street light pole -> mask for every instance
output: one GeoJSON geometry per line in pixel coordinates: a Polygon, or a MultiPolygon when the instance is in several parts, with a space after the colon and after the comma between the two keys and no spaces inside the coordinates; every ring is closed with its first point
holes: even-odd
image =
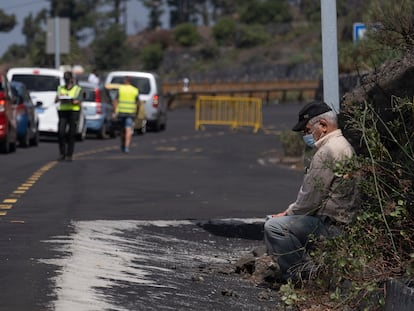
{"type": "Polygon", "coordinates": [[[323,70],[323,88],[324,100],[335,112],[339,113],[339,86],[338,63],[338,55],[337,24],[337,17],[336,0],[321,0],[321,16],[322,38],[322,48],[323,70]]]}
{"type": "Polygon", "coordinates": [[[55,46],[55,68],[58,69],[59,69],[60,65],[60,52],[61,54],[60,48],[61,44],[60,39],[60,20],[59,16],[55,16],[54,21],[54,32],[55,36],[54,40],[55,46]]]}

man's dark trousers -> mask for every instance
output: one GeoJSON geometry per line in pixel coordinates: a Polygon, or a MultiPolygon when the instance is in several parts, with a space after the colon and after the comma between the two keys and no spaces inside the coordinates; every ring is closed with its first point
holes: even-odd
{"type": "Polygon", "coordinates": [[[70,157],[73,155],[77,129],[80,111],[58,111],[59,118],[58,129],[59,151],[61,156],[66,156],[70,157]]]}

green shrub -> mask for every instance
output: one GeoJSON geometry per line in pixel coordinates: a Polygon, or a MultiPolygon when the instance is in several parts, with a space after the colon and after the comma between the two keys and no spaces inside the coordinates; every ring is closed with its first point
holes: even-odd
{"type": "Polygon", "coordinates": [[[282,145],[285,155],[286,156],[300,156],[303,154],[305,147],[300,133],[291,131],[292,130],[285,130],[287,131],[282,131],[278,136],[279,139],[282,145]]]}
{"type": "Polygon", "coordinates": [[[200,40],[200,36],[196,28],[193,24],[187,23],[182,23],[184,24],[179,24],[174,30],[174,39],[177,44],[181,46],[188,47],[190,47],[196,45],[200,40]]]}
{"type": "Polygon", "coordinates": [[[237,24],[235,20],[229,17],[221,17],[217,22],[212,28],[212,34],[216,41],[219,45],[230,45],[234,43],[234,39],[236,34],[237,24]]]}
{"type": "Polygon", "coordinates": [[[238,27],[237,31],[236,40],[236,47],[241,48],[248,48],[252,47],[257,46],[266,42],[269,38],[269,36],[262,25],[243,25],[243,24],[238,27]]]}
{"type": "Polygon", "coordinates": [[[201,46],[198,52],[203,60],[211,60],[216,58],[219,56],[220,52],[218,48],[215,44],[207,42],[201,46]]]}
{"type": "Polygon", "coordinates": [[[145,71],[146,70],[153,70],[157,69],[160,65],[162,61],[163,57],[163,52],[161,44],[153,44],[145,46],[141,51],[141,53],[140,57],[143,63],[145,71]]]}
{"type": "Polygon", "coordinates": [[[246,4],[240,11],[240,22],[247,24],[260,24],[264,25],[272,23],[283,23],[292,21],[292,16],[290,12],[290,8],[287,2],[285,1],[265,0],[267,1],[251,1],[246,4]]]}

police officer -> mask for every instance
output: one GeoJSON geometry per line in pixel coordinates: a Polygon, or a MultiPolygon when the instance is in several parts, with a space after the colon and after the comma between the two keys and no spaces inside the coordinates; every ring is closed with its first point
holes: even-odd
{"type": "Polygon", "coordinates": [[[64,79],[65,85],[58,86],[55,102],[60,102],[58,110],[59,121],[58,126],[59,156],[58,160],[63,161],[63,160],[72,161],[72,156],[73,156],[75,140],[81,107],[81,87],[74,83],[73,74],[69,71],[64,72],[64,79]],[[67,127],[69,128],[67,132],[67,127]]]}
{"type": "Polygon", "coordinates": [[[121,129],[121,150],[126,153],[128,153],[134,128],[134,121],[139,111],[140,104],[139,97],[139,90],[131,84],[131,79],[128,75],[124,79],[124,84],[119,87],[117,96],[114,102],[115,109],[121,129]]]}

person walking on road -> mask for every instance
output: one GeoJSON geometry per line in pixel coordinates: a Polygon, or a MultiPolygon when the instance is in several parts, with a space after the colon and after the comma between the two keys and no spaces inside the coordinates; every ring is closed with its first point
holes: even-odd
{"type": "Polygon", "coordinates": [[[278,264],[280,269],[280,277],[285,280],[296,277],[295,269],[306,257],[306,251],[312,236],[316,237],[320,235],[331,236],[338,234],[343,224],[350,223],[354,217],[359,201],[356,177],[334,175],[333,165],[354,157],[354,150],[338,128],[336,114],[325,102],[311,102],[303,107],[299,114],[299,122],[293,127],[293,131],[302,132],[305,143],[316,150],[304,178],[295,202],[289,205],[286,210],[278,214],[270,215],[264,225],[264,239],[268,254],[272,256],[278,264]]]}
{"type": "Polygon", "coordinates": [[[64,72],[64,77],[65,85],[58,86],[55,102],[59,102],[58,113],[59,119],[58,126],[59,160],[61,161],[65,160],[72,161],[73,154],[74,150],[75,140],[78,124],[81,107],[81,87],[74,83],[73,74],[69,71],[64,72]]]}
{"type": "Polygon", "coordinates": [[[127,76],[124,79],[124,84],[119,87],[117,95],[114,102],[114,110],[121,128],[121,150],[126,153],[128,153],[130,149],[130,145],[133,133],[134,127],[134,121],[136,118],[139,111],[140,106],[139,95],[139,90],[131,84],[131,77],[127,76]]]}

